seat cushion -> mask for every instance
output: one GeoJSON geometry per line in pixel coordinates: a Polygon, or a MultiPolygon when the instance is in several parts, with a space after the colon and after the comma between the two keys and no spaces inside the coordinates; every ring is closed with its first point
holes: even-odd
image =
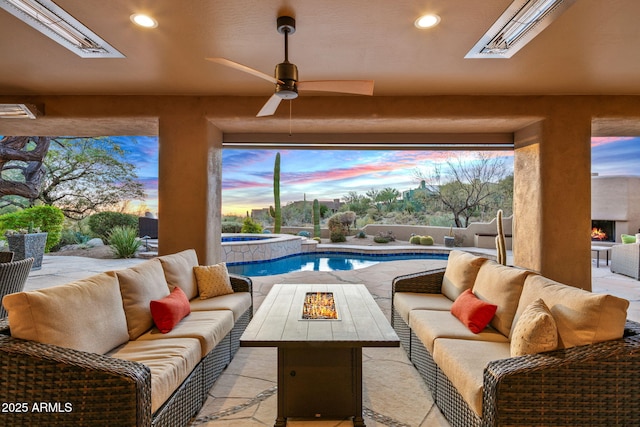
{"type": "Polygon", "coordinates": [[[526,276],[533,273],[529,271],[512,267],[505,266],[490,260],[483,264],[480,268],[473,287],[473,293],[482,300],[495,305],[498,307],[495,315],[491,321],[490,325],[507,337],[510,336],[511,329],[526,276]]]}
{"type": "Polygon", "coordinates": [[[435,341],[433,355],[434,361],[455,387],[468,405],[480,417],[482,417],[483,377],[485,367],[490,361],[510,358],[510,346],[508,342],[473,341],[441,338],[435,341]]]}
{"type": "Polygon", "coordinates": [[[8,312],[8,316],[11,327],[11,335],[17,338],[35,341],[83,351],[102,354],[128,341],[129,338],[126,319],[116,273],[110,272],[96,275],[70,283],[32,291],[12,294],[5,296],[3,303],[8,312]]]}
{"type": "Polygon", "coordinates": [[[130,340],[135,340],[143,333],[149,330],[153,325],[153,320],[150,309],[150,302],[153,300],[159,300],[169,295],[169,288],[167,284],[162,266],[158,259],[153,259],[129,268],[116,271],[122,296],[122,301],[127,321],[130,340]]]}
{"type": "Polygon", "coordinates": [[[144,341],[131,341],[109,353],[113,358],[141,363],[147,366],[151,372],[151,409],[152,413],[156,412],[162,405],[185,380],[201,360],[199,340],[192,338],[173,338],[144,341]]]}
{"type": "Polygon", "coordinates": [[[428,310],[449,311],[453,302],[448,298],[441,294],[431,294],[407,292],[397,292],[394,296],[394,309],[403,319],[408,325],[410,311],[419,309],[424,310],[428,310]]]}
{"type": "Polygon", "coordinates": [[[565,348],[622,338],[624,331],[629,301],[608,294],[596,294],[580,289],[559,283],[538,275],[531,275],[526,279],[514,321],[516,325],[523,311],[534,301],[541,298],[552,313],[557,326],[559,348],[565,348]]]}
{"type": "Polygon", "coordinates": [[[139,337],[138,339],[143,341],[173,338],[196,338],[200,343],[201,357],[205,356],[230,332],[234,325],[233,314],[230,310],[217,310],[211,311],[193,312],[183,319],[169,333],[163,334],[155,327],[139,337]]]}
{"type": "Polygon", "coordinates": [[[165,276],[168,285],[171,290],[177,286],[181,288],[189,300],[195,298],[198,294],[197,284],[193,268],[199,265],[196,252],[193,248],[173,254],[159,257],[165,276]]]}
{"type": "Polygon", "coordinates": [[[229,310],[233,312],[234,323],[251,307],[251,294],[248,292],[237,292],[235,293],[202,300],[197,298],[190,301],[191,311],[229,310]]]}
{"type": "Polygon", "coordinates": [[[508,343],[508,338],[489,326],[481,332],[477,334],[472,332],[448,311],[412,310],[409,316],[409,325],[430,353],[432,353],[434,341],[439,338],[453,338],[465,340],[475,340],[508,343]]]}
{"type": "Polygon", "coordinates": [[[449,255],[442,283],[442,294],[446,296],[453,301],[466,289],[471,289],[475,281],[479,270],[482,265],[487,259],[473,255],[469,253],[457,250],[452,250],[449,255]]]}

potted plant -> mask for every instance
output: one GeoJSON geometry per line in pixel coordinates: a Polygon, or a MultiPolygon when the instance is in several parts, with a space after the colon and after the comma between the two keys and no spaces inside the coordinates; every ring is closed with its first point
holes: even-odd
{"type": "Polygon", "coordinates": [[[455,238],[452,227],[450,227],[449,234],[446,236],[444,236],[444,243],[446,247],[450,247],[450,248],[454,247],[455,243],[455,238]]]}
{"type": "Polygon", "coordinates": [[[34,262],[32,266],[32,270],[40,269],[42,265],[42,261],[45,249],[48,233],[40,231],[39,227],[34,227],[32,222],[27,229],[9,230],[5,231],[5,236],[8,242],[9,250],[14,252],[14,260],[22,260],[30,257],[34,258],[34,262]]]}

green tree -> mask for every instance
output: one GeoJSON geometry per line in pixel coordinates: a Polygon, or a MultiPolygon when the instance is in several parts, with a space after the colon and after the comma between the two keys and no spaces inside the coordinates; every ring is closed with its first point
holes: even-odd
{"type": "MultiPolygon", "coordinates": [[[[507,177],[509,172],[502,157],[483,152],[478,152],[473,159],[465,159],[459,155],[450,156],[446,162],[447,168],[443,171],[439,168],[435,168],[430,175],[418,170],[415,174],[416,178],[426,181],[428,189],[445,210],[451,213],[456,227],[464,227],[468,226],[472,217],[478,217],[489,210],[493,210],[492,217],[501,206],[496,206],[496,201],[503,203],[508,203],[508,191],[509,181],[507,177]]],[[[512,199],[512,179],[511,181],[511,201],[512,199]]]]}
{"type": "Polygon", "coordinates": [[[387,187],[378,193],[376,200],[382,203],[386,208],[389,212],[393,206],[394,202],[400,197],[400,192],[394,188],[387,187]]]}
{"type": "Polygon", "coordinates": [[[127,154],[118,143],[109,138],[53,138],[44,163],[45,172],[40,193],[37,199],[45,204],[59,207],[67,218],[81,219],[95,212],[114,206],[121,202],[134,199],[142,200],[145,196],[142,184],[138,182],[134,164],[126,161],[127,154]]]}

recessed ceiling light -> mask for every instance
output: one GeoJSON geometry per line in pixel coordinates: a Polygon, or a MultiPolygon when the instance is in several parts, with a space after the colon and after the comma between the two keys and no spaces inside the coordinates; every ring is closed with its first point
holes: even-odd
{"type": "Polygon", "coordinates": [[[138,13],[131,15],[130,19],[134,23],[139,26],[147,28],[155,28],[158,26],[158,22],[153,18],[145,14],[138,13]]]}
{"type": "Polygon", "coordinates": [[[440,22],[440,18],[438,15],[432,14],[428,14],[420,17],[416,20],[414,24],[417,28],[422,29],[431,28],[435,26],[440,22]]]}

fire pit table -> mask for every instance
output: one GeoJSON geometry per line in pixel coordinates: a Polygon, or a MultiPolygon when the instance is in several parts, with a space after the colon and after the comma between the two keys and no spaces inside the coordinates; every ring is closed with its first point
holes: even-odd
{"type": "Polygon", "coordinates": [[[240,345],[246,347],[278,347],[278,406],[275,427],[284,427],[288,418],[338,419],[352,418],[354,426],[365,426],[362,414],[362,347],[399,347],[399,339],[382,312],[364,285],[356,284],[278,284],[273,286],[240,339],[240,345]]]}

